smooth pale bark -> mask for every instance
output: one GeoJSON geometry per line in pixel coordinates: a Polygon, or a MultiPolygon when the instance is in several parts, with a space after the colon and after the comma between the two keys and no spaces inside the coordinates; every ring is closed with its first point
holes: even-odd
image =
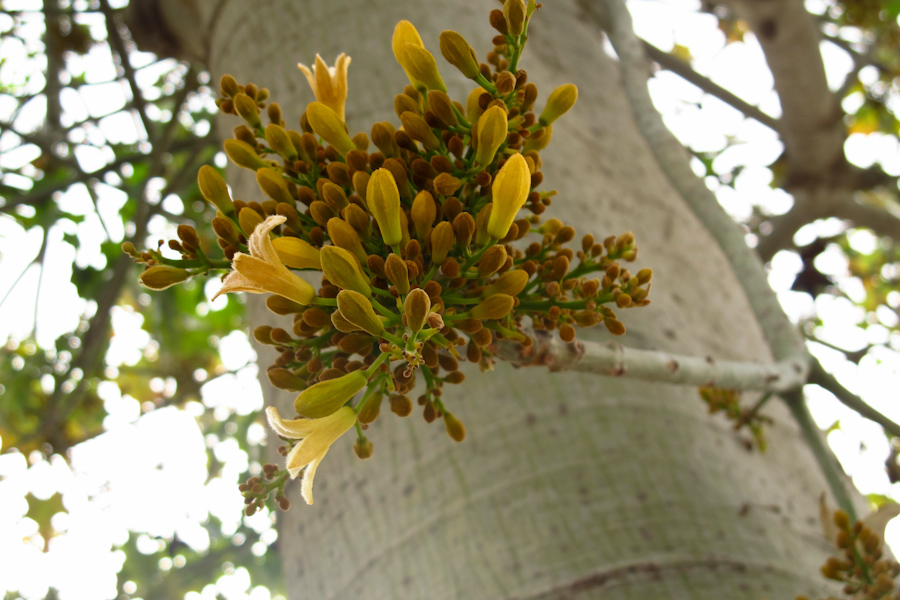
{"type": "MultiPolygon", "coordinates": [[[[772,402],[766,410],[775,417],[767,454],[749,452],[723,419],[709,416],[695,389],[534,369],[517,370],[501,363],[492,374],[469,370],[465,384],[445,389],[447,405],[466,425],[469,437],[460,445],[449,440],[440,423],[429,426],[417,415],[401,421],[388,411],[369,429],[376,455],[365,463],[353,457],[350,434],[334,446],[316,476],[316,505],[304,506],[294,485],[291,511],[280,518],[280,543],[289,593],[294,598],[599,598],[758,599],[833,593],[818,573],[828,551],[818,520],[818,497],[827,487],[784,407],[772,402]]],[[[549,3],[534,20],[522,65],[541,89],[540,106],[555,86],[574,81],[580,90],[578,106],[555,125],[553,144],[544,152],[545,188],[558,190],[550,213],[599,238],[633,229],[640,247],[639,266],[654,268],[653,305],[623,313],[627,345],[735,360],[772,360],[734,274],[714,242],[670,186],[638,132],[620,87],[616,62],[604,53],[603,33],[575,1],[549,3]]],[[[375,120],[397,121],[391,105],[406,81],[390,50],[393,25],[403,17],[415,22],[427,46],[438,55],[437,33],[449,28],[464,34],[482,58],[494,33],[486,19],[495,2],[273,1],[260,4],[201,2],[214,81],[225,72],[270,89],[293,128],[312,95],[295,62],[310,64],[318,51],[330,64],[340,51],[352,55],[347,115],[351,133],[368,129],[375,120]]],[[[246,170],[229,177],[241,199],[258,199],[260,193],[246,170]]],[[[461,101],[472,87],[438,57],[451,93],[461,101]]],[[[267,393],[268,400],[289,413],[291,397],[267,393]]],[[[595,329],[584,338],[607,342],[612,336],[595,329]]],[[[220,129],[226,136],[237,120],[223,117],[220,129]]],[[[261,365],[275,357],[263,348],[261,365]]]]}

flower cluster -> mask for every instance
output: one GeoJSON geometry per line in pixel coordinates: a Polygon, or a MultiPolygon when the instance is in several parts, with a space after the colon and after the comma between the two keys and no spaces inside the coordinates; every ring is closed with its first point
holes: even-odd
{"type": "Polygon", "coordinates": [[[183,255],[179,260],[165,258],[160,251],[128,252],[149,266],[140,280],[156,290],[230,264],[221,292],[269,293],[266,304],[272,312],[293,318],[290,328],[256,327],[254,337],[279,352],[267,375],[275,387],[298,392],[294,407],[300,418],[284,421],[273,407],[268,409],[269,425],[292,446],[286,452],[289,475],[303,474],[302,496],[311,504],[313,475],[331,443],[355,426],[357,456],[369,458],[374,448],[364,432],[378,417],[385,399],[396,416],[409,416],[415,407],[410,395],[420,377],[424,384],[416,400],[427,423],[441,418],[452,440],[465,438],[465,426],[446,408],[443,387],[464,381],[459,363],[469,361],[485,372],[493,367],[495,342],[505,339],[531,344],[523,328],[556,330],[565,341],[574,339],[576,328],[601,324],[617,336],[626,331],[615,310],[647,305],[652,271],[629,272],[621,262],[635,260],[638,250],[632,233],[597,240],[588,234],[577,243],[575,230],[556,219],[542,219],[557,192],[542,190],[541,153],[551,140],[553,123],[575,105],[578,89],[569,83],[552,91],[539,114],[534,111],[539,89],[518,66],[526,40],[528,23],[540,5],[519,0],[506,0],[502,10],[491,11],[490,22],[498,32],[484,64],[460,33],[443,31],[439,45],[442,56],[475,84],[464,103],[451,100],[433,56],[412,24],[402,20],[393,32],[392,49],[411,82],[393,101],[400,128],[386,121],[373,124],[370,132],[351,135],[344,120],[349,58],[342,54],[332,69],[318,56],[312,69],[300,65],[316,98],[300,117],[298,130],[287,128],[279,104],[269,102],[268,91],[225,75],[220,81],[219,109],[243,120],[223,146],[233,164],[254,171],[264,201],[234,200],[217,170],[204,166],[198,175],[201,193],[218,211],[211,223],[225,260],[209,260],[187,225],[169,246],[183,255]],[[296,272],[322,272],[321,284],[314,286],[296,272]]]}
{"type": "MultiPolygon", "coordinates": [[[[847,513],[838,509],[834,514],[833,521],[836,531],[834,542],[842,552],[841,557],[831,556],[821,568],[821,572],[826,578],[844,583],[843,593],[850,597],[862,600],[900,600],[900,592],[896,588],[895,580],[900,573],[900,565],[892,558],[883,556],[881,539],[861,521],[851,523],[847,513]]],[[[798,596],[795,600],[808,600],[807,596],[798,596]]],[[[832,596],[827,600],[838,600],[832,596]]]]}

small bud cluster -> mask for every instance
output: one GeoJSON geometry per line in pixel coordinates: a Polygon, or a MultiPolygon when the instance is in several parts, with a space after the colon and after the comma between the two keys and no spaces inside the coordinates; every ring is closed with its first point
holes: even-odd
{"type": "MultiPolygon", "coordinates": [[[[270,102],[267,89],[222,76],[218,108],[243,120],[223,146],[233,164],[253,171],[264,200],[233,200],[224,181],[212,167],[202,167],[198,179],[201,193],[218,210],[211,225],[230,271],[221,292],[269,293],[267,308],[293,320],[288,328],[256,327],[253,337],[279,353],[267,374],[274,386],[299,393],[294,406],[301,419],[290,427],[278,417],[275,424],[318,451],[312,431],[344,432],[348,425],[342,417],[334,426],[319,422],[351,403],[359,436],[354,450],[361,459],[372,455],[372,444],[361,432],[377,419],[385,397],[393,413],[404,418],[415,410],[409,395],[420,377],[425,389],[417,401],[428,424],[441,417],[450,438],[461,442],[466,428],[444,405],[443,386],[464,381],[459,363],[468,361],[491,371],[495,341],[506,339],[532,343],[522,332],[525,323],[544,330],[558,330],[564,341],[572,341],[577,328],[602,324],[615,336],[626,332],[615,311],[649,304],[651,269],[632,273],[621,264],[636,260],[638,249],[631,232],[597,241],[588,234],[577,245],[575,229],[555,219],[541,220],[557,192],[538,190],[543,182],[541,153],[550,141],[553,123],[575,105],[578,89],[569,83],[552,92],[539,116],[534,111],[539,89],[518,66],[527,37],[528,23],[540,5],[522,0],[509,0],[489,17],[498,34],[484,64],[459,32],[445,31],[440,37],[440,54],[476,85],[463,103],[449,97],[435,60],[411,23],[402,20],[394,31],[391,49],[411,82],[393,101],[400,128],[386,121],[373,124],[370,132],[351,135],[343,120],[348,57],[342,55],[332,70],[319,57],[313,69],[301,66],[317,97],[299,118],[299,130],[288,128],[279,105],[270,102]],[[322,271],[318,289],[295,274],[296,270],[322,271]]],[[[141,280],[157,290],[217,266],[179,229],[181,241],[169,245],[182,260],[166,260],[156,251],[136,257],[149,266],[141,280]]],[[[288,466],[310,463],[313,450],[291,453],[288,466]]]]}
{"type": "Polygon", "coordinates": [[[281,510],[286,511],[290,509],[290,502],[284,494],[284,487],[288,477],[287,471],[281,471],[275,464],[265,464],[263,468],[263,477],[254,476],[249,478],[246,482],[239,485],[239,490],[244,498],[245,510],[245,515],[251,516],[263,507],[273,491],[275,492],[274,500],[281,510]]]}
{"type": "MultiPolygon", "coordinates": [[[[766,394],[751,408],[743,408],[740,404],[741,390],[709,387],[703,387],[698,389],[700,397],[708,406],[709,414],[715,414],[721,412],[732,422],[734,430],[740,430],[746,427],[752,435],[757,447],[764,452],[766,448],[766,441],[764,433],[764,426],[773,422],[770,417],[760,414],[760,408],[771,398],[771,394],[766,394]]],[[[752,448],[751,442],[746,441],[748,448],[752,448]]]]}
{"type": "MultiPolygon", "coordinates": [[[[836,510],[833,519],[838,531],[835,545],[843,552],[840,556],[831,556],[821,568],[821,572],[826,578],[844,583],[843,593],[859,600],[900,600],[900,590],[896,589],[895,579],[900,573],[900,565],[895,560],[883,557],[880,538],[859,520],[851,525],[847,512],[836,510]]],[[[809,600],[804,596],[798,596],[795,600],[809,600]]],[[[838,600],[832,596],[826,600],[838,600]]]]}

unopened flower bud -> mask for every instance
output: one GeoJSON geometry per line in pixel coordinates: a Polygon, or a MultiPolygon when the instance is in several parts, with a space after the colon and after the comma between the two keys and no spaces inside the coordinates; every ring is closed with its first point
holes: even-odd
{"type": "Polygon", "coordinates": [[[571,109],[577,101],[577,87],[573,84],[566,84],[557,88],[550,94],[546,105],[539,118],[539,123],[545,127],[550,125],[556,120],[571,109]]]}
{"type": "Polygon", "coordinates": [[[295,237],[281,237],[273,240],[272,243],[281,262],[290,268],[299,269],[314,269],[321,270],[320,254],[320,250],[307,242],[295,237]]]}
{"type": "Polygon", "coordinates": [[[199,169],[198,176],[198,183],[202,196],[226,216],[233,216],[235,213],[233,203],[224,180],[215,168],[208,165],[204,165],[199,169]]]}
{"type": "Polygon", "coordinates": [[[395,140],[396,129],[388,122],[379,122],[372,125],[371,134],[372,141],[386,158],[391,158],[396,156],[400,153],[395,140]]]}
{"type": "Polygon", "coordinates": [[[441,221],[433,230],[431,238],[432,252],[431,252],[433,264],[442,264],[453,247],[456,241],[456,235],[452,225],[446,221],[441,221]]]}
{"type": "Polygon", "coordinates": [[[543,131],[542,135],[533,135],[528,138],[523,148],[523,152],[540,151],[547,147],[552,138],[553,128],[552,124],[538,131],[543,131]]]}
{"type": "Polygon", "coordinates": [[[492,185],[492,203],[493,207],[488,221],[487,232],[493,239],[501,239],[505,238],[519,210],[524,204],[527,199],[530,189],[530,173],[526,162],[521,154],[514,154],[504,165],[496,177],[492,185]]]}
{"type": "Polygon", "coordinates": [[[409,71],[401,58],[405,45],[409,43],[424,47],[422,40],[413,24],[406,20],[401,20],[395,27],[392,38],[392,49],[396,60],[403,68],[414,87],[419,83],[409,71]]]}
{"type": "Polygon", "coordinates": [[[297,396],[294,402],[295,409],[299,414],[309,418],[321,418],[332,414],[340,408],[358,392],[364,388],[368,382],[364,371],[354,371],[340,377],[319,382],[307,388],[297,396]]]}
{"type": "Polygon", "coordinates": [[[461,187],[462,183],[460,180],[449,173],[440,173],[433,181],[434,188],[437,193],[444,196],[451,196],[461,187]]]}
{"type": "Polygon", "coordinates": [[[273,294],[266,298],[266,307],[275,314],[282,315],[292,314],[301,312],[305,309],[305,305],[299,303],[279,295],[275,295],[273,294]]]}
{"type": "Polygon", "coordinates": [[[463,441],[466,435],[466,431],[463,423],[456,418],[452,413],[444,413],[443,420],[444,418],[445,427],[448,434],[454,441],[459,442],[463,441]]]}
{"type": "Polygon", "coordinates": [[[405,417],[411,414],[413,407],[412,401],[407,396],[400,394],[392,394],[389,399],[391,411],[401,417],[405,417]]]}
{"type": "Polygon", "coordinates": [[[481,107],[480,100],[481,96],[487,93],[487,91],[480,87],[478,87],[471,91],[467,98],[466,107],[466,116],[467,120],[473,123],[477,121],[485,110],[481,107]]]}
{"type": "Polygon", "coordinates": [[[408,111],[402,114],[400,118],[404,129],[412,139],[420,142],[429,150],[436,150],[440,148],[441,142],[435,135],[428,124],[422,117],[415,113],[408,111]]]}
{"type": "Polygon", "coordinates": [[[462,35],[452,30],[441,32],[440,39],[440,45],[441,53],[448,62],[459,70],[466,78],[475,79],[480,72],[477,57],[474,51],[462,35]]]}
{"type": "Polygon", "coordinates": [[[233,103],[236,110],[241,117],[253,128],[259,128],[261,125],[259,114],[259,109],[257,103],[247,95],[243,93],[237,93],[233,98],[233,103]]]}
{"type": "Polygon", "coordinates": [[[296,201],[289,191],[285,180],[277,170],[266,167],[257,170],[256,178],[259,186],[265,194],[277,202],[292,204],[296,201]]]}
{"type": "Polygon", "coordinates": [[[301,391],[307,387],[306,382],[288,369],[282,368],[274,368],[268,370],[266,373],[271,384],[275,387],[279,389],[291,391],[301,391]]]}
{"type": "Polygon", "coordinates": [[[258,212],[249,207],[243,207],[238,216],[239,223],[244,233],[248,236],[253,233],[253,232],[259,224],[263,223],[264,219],[258,212]]]}
{"type": "Polygon", "coordinates": [[[506,316],[512,311],[514,304],[514,298],[506,294],[496,294],[489,297],[469,311],[469,316],[474,319],[485,320],[491,320],[500,319],[506,316]]]}
{"type": "Polygon", "coordinates": [[[453,228],[456,234],[456,240],[460,247],[466,248],[470,243],[476,227],[475,221],[469,213],[464,212],[457,215],[453,222],[453,228]]]}
{"type": "Polygon", "coordinates": [[[444,328],[445,324],[441,315],[435,312],[430,312],[427,317],[426,320],[428,327],[439,330],[444,328]]]}
{"type": "Polygon", "coordinates": [[[497,281],[482,291],[482,297],[487,298],[496,294],[506,294],[510,296],[515,296],[522,292],[527,284],[529,279],[528,273],[521,269],[516,269],[508,271],[499,277],[497,281]]]}
{"type": "Polygon", "coordinates": [[[364,437],[358,440],[354,443],[353,448],[354,452],[359,459],[364,460],[370,458],[373,454],[373,443],[367,438],[364,437]]]}
{"type": "Polygon", "coordinates": [[[359,293],[367,297],[371,296],[371,290],[368,279],[362,271],[359,262],[349,250],[336,246],[324,246],[320,252],[321,265],[326,278],[332,283],[345,290],[351,290],[359,293]]]}
{"type": "Polygon", "coordinates": [[[403,295],[408,294],[410,289],[408,267],[404,260],[392,252],[386,260],[384,266],[385,274],[387,278],[397,289],[403,295]]]}
{"type": "Polygon", "coordinates": [[[357,149],[346,130],[343,122],[337,113],[326,105],[319,102],[312,102],[307,107],[306,115],[310,125],[315,133],[325,140],[329,145],[335,148],[342,157],[352,150],[357,149]]]}
{"type": "Polygon", "coordinates": [[[430,90],[438,90],[446,92],[446,87],[439,73],[436,62],[432,54],[421,45],[406,42],[401,49],[398,61],[413,81],[419,82],[430,90]]]}
{"type": "Polygon", "coordinates": [[[420,107],[413,98],[406,94],[399,94],[395,96],[394,105],[395,112],[399,118],[406,112],[412,112],[413,114],[420,115],[420,107]]]}
{"type": "Polygon", "coordinates": [[[487,228],[493,207],[493,203],[487,203],[478,213],[476,219],[476,246],[482,247],[488,243],[491,238],[487,228]]]}
{"type": "Polygon", "coordinates": [[[452,102],[447,93],[437,90],[432,90],[428,92],[428,104],[431,111],[435,115],[444,123],[449,126],[457,125],[458,121],[452,102]]]}
{"type": "Polygon", "coordinates": [[[483,167],[491,164],[498,149],[507,140],[508,128],[507,113],[501,106],[495,105],[487,109],[478,120],[476,125],[477,129],[475,134],[476,142],[476,162],[483,167]]]}
{"type": "Polygon", "coordinates": [[[276,123],[270,123],[265,129],[265,138],[270,147],[278,153],[283,158],[292,163],[298,159],[298,152],[289,135],[285,129],[276,123]]]}
{"type": "Polygon", "coordinates": [[[403,239],[400,220],[400,197],[395,179],[389,170],[382,168],[375,171],[369,179],[366,192],[366,198],[369,209],[378,224],[384,243],[389,246],[397,246],[403,239]]]}
{"type": "Polygon", "coordinates": [[[142,272],[139,278],[141,284],[150,289],[155,290],[162,290],[185,281],[191,277],[191,274],[185,269],[173,267],[166,265],[156,265],[148,268],[142,272]]]}
{"type": "Polygon", "coordinates": [[[507,259],[507,253],[504,246],[498,244],[491,247],[482,255],[477,268],[478,278],[483,279],[489,277],[499,270],[505,263],[507,259]]]}
{"type": "Polygon", "coordinates": [[[423,190],[418,193],[413,202],[411,210],[411,215],[417,238],[424,242],[429,231],[436,217],[436,205],[433,197],[430,192],[423,190]]]}
{"type": "Polygon", "coordinates": [[[270,166],[256,152],[255,148],[242,141],[234,139],[227,139],[223,144],[226,153],[233,163],[241,167],[255,171],[270,166]]]}
{"type": "Polygon", "coordinates": [[[332,218],[327,223],[327,229],[328,235],[335,246],[342,248],[352,253],[361,264],[365,264],[368,255],[363,247],[358,233],[351,225],[342,219],[338,218],[332,218]]]}
{"type": "MultiPolygon", "coordinates": [[[[384,329],[384,324],[375,313],[371,303],[364,295],[355,291],[344,289],[337,295],[337,302],[341,316],[344,320],[373,335],[379,336],[384,329]]],[[[334,321],[334,314],[332,320],[334,321]]]]}
{"type": "Polygon", "coordinates": [[[232,97],[239,92],[239,87],[237,82],[234,77],[228,74],[224,74],[220,79],[220,89],[223,96],[232,97]]]}
{"type": "Polygon", "coordinates": [[[431,302],[427,293],[419,287],[409,292],[404,303],[404,311],[407,321],[407,326],[411,331],[416,332],[420,331],[425,326],[427,317],[431,308],[431,302]]]}
{"type": "Polygon", "coordinates": [[[380,414],[380,410],[383,399],[383,394],[380,392],[373,392],[366,401],[358,415],[358,419],[361,424],[368,424],[374,422],[380,414]]]}

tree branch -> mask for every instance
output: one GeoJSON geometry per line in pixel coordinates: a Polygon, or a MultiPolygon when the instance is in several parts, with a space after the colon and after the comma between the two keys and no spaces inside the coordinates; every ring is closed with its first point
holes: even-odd
{"type": "Polygon", "coordinates": [[[505,341],[496,345],[495,356],[518,366],[545,366],[551,371],[567,370],[609,376],[704,387],[781,392],[801,387],[805,381],[804,374],[796,362],[788,361],[765,365],[738,361],[718,361],[710,357],[687,356],[658,351],[629,348],[616,343],[603,344],[585,341],[564,342],[555,335],[545,331],[527,331],[534,343],[526,347],[516,342],[505,341]]]}
{"type": "Polygon", "coordinates": [[[781,135],[790,165],[791,177],[804,181],[811,179],[821,185],[842,174],[837,167],[846,164],[843,152],[843,144],[846,134],[839,101],[829,89],[819,45],[821,38],[815,19],[807,11],[802,0],[785,0],[778,2],[763,2],[740,0],[731,0],[727,3],[736,8],[736,12],[747,21],[760,43],[766,58],[782,108],[781,135]]]}
{"type": "Polygon", "coordinates": [[[886,432],[895,437],[900,437],[900,425],[872,407],[861,398],[842,385],[832,374],[826,371],[817,359],[813,363],[809,381],[829,391],[842,403],[866,418],[882,426],[886,432]]]}
{"type": "Polygon", "coordinates": [[[662,170],[675,188],[716,241],[737,274],[750,304],[777,361],[793,361],[804,377],[808,371],[808,355],[802,339],[781,308],[775,295],[769,286],[766,274],[755,252],[746,245],[743,233],[721,206],[714,195],[691,170],[684,147],[666,127],[651,101],[647,87],[644,50],[634,32],[630,15],[622,1],[601,3],[609,12],[607,33],[620,59],[623,86],[629,99],[635,121],[662,170]]]}
{"type": "Polygon", "coordinates": [[[778,133],[780,128],[779,120],[767,114],[755,106],[748,103],[729,91],[693,70],[689,64],[643,40],[641,40],[648,57],[663,68],[672,72],[709,94],[714,96],[738,110],[748,117],[754,119],[778,133]]]}

